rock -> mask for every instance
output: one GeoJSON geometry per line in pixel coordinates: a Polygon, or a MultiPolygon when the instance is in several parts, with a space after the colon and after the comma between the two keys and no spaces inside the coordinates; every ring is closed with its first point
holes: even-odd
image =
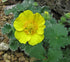
{"type": "MultiPolygon", "coordinates": [[[[0,56],[0,60],[4,60],[3,59],[3,58],[4,57],[0,56]]],[[[1,62],[2,61],[0,61],[0,62],[1,62]]]]}
{"type": "Polygon", "coordinates": [[[4,50],[8,50],[9,49],[9,45],[3,42],[1,43],[0,44],[0,51],[4,50]]]}
{"type": "Polygon", "coordinates": [[[4,38],[5,37],[0,37],[0,43],[4,38]]]}
{"type": "Polygon", "coordinates": [[[26,59],[22,56],[23,57],[19,57],[19,62],[22,62],[20,61],[24,62],[25,60],[26,59]]]}
{"type": "Polygon", "coordinates": [[[10,60],[5,60],[5,62],[10,62],[10,60]]]}
{"type": "Polygon", "coordinates": [[[31,57],[30,62],[34,62],[36,59],[37,58],[32,58],[31,57]]]}
{"type": "Polygon", "coordinates": [[[17,59],[17,57],[11,59],[12,61],[16,61],[17,59]]]}
{"type": "Polygon", "coordinates": [[[17,57],[16,56],[12,54],[11,57],[11,61],[13,62],[17,60],[17,57]]]}
{"type": "Polygon", "coordinates": [[[0,12],[2,10],[2,6],[0,6],[0,12]]]}
{"type": "Polygon", "coordinates": [[[4,60],[8,60],[7,59],[8,54],[7,53],[3,55],[4,60]]]}
{"type": "Polygon", "coordinates": [[[15,62],[17,62],[16,60],[15,62]]]}
{"type": "Polygon", "coordinates": [[[1,51],[0,54],[0,56],[5,52],[1,51]]]}
{"type": "Polygon", "coordinates": [[[9,41],[6,37],[5,39],[4,37],[3,42],[8,44],[8,40],[9,41]]]}
{"type": "Polygon", "coordinates": [[[23,56],[23,53],[15,53],[16,56],[19,57],[23,56]]]}
{"type": "Polygon", "coordinates": [[[10,61],[11,57],[10,54],[9,56],[8,54],[7,59],[9,59],[10,61]]]}
{"type": "Polygon", "coordinates": [[[4,60],[10,60],[11,58],[11,56],[6,53],[6,54],[3,55],[4,60]]]}
{"type": "Polygon", "coordinates": [[[25,62],[30,62],[26,60],[25,60],[25,62]]]}
{"type": "Polygon", "coordinates": [[[0,62],[6,62],[4,60],[0,60],[0,62]]]}
{"type": "Polygon", "coordinates": [[[11,6],[6,6],[5,8],[6,10],[11,9],[17,5],[9,5],[11,6]]]}
{"type": "Polygon", "coordinates": [[[14,55],[11,55],[11,61],[13,62],[14,60],[14,55]]]}

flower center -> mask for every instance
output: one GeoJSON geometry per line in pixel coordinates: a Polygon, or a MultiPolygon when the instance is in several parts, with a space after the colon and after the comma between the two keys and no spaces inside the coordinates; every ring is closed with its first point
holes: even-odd
{"type": "Polygon", "coordinates": [[[27,21],[24,25],[24,32],[27,34],[32,34],[36,33],[36,32],[38,28],[37,23],[34,21],[27,21]]]}

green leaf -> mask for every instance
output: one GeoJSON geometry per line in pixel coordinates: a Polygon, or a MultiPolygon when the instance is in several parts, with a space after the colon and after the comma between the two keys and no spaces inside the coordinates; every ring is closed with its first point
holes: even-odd
{"type": "Polygon", "coordinates": [[[65,46],[69,44],[68,38],[66,37],[58,37],[54,39],[52,39],[49,41],[50,45],[50,47],[57,48],[61,48],[61,47],[65,48],[65,46]]]}
{"type": "Polygon", "coordinates": [[[16,40],[10,40],[10,42],[9,46],[12,51],[13,51],[17,50],[19,46],[19,42],[16,40]]]}
{"type": "Polygon", "coordinates": [[[68,36],[68,41],[69,43],[67,44],[70,44],[70,36],[68,36]]]}
{"type": "Polygon", "coordinates": [[[63,51],[63,58],[59,61],[62,62],[70,62],[70,49],[68,48],[61,51],[63,51]]]}
{"type": "Polygon", "coordinates": [[[33,2],[33,0],[24,0],[21,5],[22,5],[24,9],[26,9],[31,6],[32,6],[33,2]]]}
{"type": "Polygon", "coordinates": [[[38,3],[36,2],[33,3],[34,6],[38,6],[38,3]]]}
{"type": "Polygon", "coordinates": [[[14,32],[12,30],[11,32],[7,34],[9,38],[10,39],[15,40],[14,32]]]}
{"type": "Polygon", "coordinates": [[[20,13],[19,12],[15,12],[14,15],[15,20],[19,15],[20,13]]]}
{"type": "Polygon", "coordinates": [[[29,54],[30,57],[34,57],[38,59],[44,59],[45,57],[45,50],[42,45],[43,44],[39,44],[35,46],[32,46],[26,45],[25,50],[24,49],[25,53],[29,54]]]}
{"type": "Polygon", "coordinates": [[[62,51],[60,49],[50,48],[49,47],[48,56],[48,62],[59,62],[59,59],[63,58],[62,57],[62,51]]]}
{"type": "Polygon", "coordinates": [[[61,49],[59,48],[63,47],[63,48],[69,44],[70,44],[70,42],[68,36],[68,32],[66,28],[65,29],[64,25],[60,24],[51,24],[50,22],[46,22],[45,36],[47,39],[45,42],[45,43],[48,42],[49,44],[48,57],[48,62],[59,62],[59,59],[61,59],[63,55],[61,49]]]}
{"type": "Polygon", "coordinates": [[[66,47],[64,46],[69,44],[69,43],[67,35],[68,35],[68,31],[65,29],[63,25],[59,24],[57,24],[49,25],[51,24],[47,25],[47,27],[45,31],[45,36],[49,41],[50,48],[51,47],[57,48],[64,47],[66,47]]]}
{"type": "Polygon", "coordinates": [[[49,20],[52,24],[56,24],[57,22],[57,21],[54,17],[53,19],[53,15],[50,15],[50,20],[49,20]]]}
{"type": "Polygon", "coordinates": [[[62,16],[60,20],[62,21],[59,22],[63,23],[66,22],[66,17],[62,16]]]}
{"type": "Polygon", "coordinates": [[[52,24],[49,25],[48,24],[45,30],[45,37],[48,39],[52,39],[56,38],[56,35],[53,29],[52,28],[52,24]]]}
{"type": "Polygon", "coordinates": [[[5,9],[4,11],[5,15],[9,15],[12,11],[11,9],[7,9],[9,10],[5,9]]]}
{"type": "Polygon", "coordinates": [[[70,19],[70,13],[66,13],[64,16],[68,19],[70,19]]]}
{"type": "Polygon", "coordinates": [[[70,24],[70,20],[67,20],[68,24],[70,24]]]}
{"type": "Polygon", "coordinates": [[[18,9],[15,11],[19,12],[24,10],[24,8],[21,4],[17,4],[15,9],[18,9]]]}
{"type": "Polygon", "coordinates": [[[33,13],[39,12],[37,13],[41,13],[41,7],[40,6],[34,7],[36,6],[31,6],[27,9],[31,10],[33,13]]]}
{"type": "Polygon", "coordinates": [[[6,34],[10,33],[12,29],[10,24],[8,23],[6,23],[2,29],[2,33],[5,34],[6,34]]]}
{"type": "Polygon", "coordinates": [[[52,29],[53,27],[54,32],[58,35],[56,36],[67,36],[68,35],[68,31],[67,30],[64,26],[65,25],[57,24],[53,24],[52,29]]]}
{"type": "Polygon", "coordinates": [[[48,62],[48,58],[43,60],[41,61],[43,62],[48,62]]]}
{"type": "Polygon", "coordinates": [[[25,47],[25,44],[23,44],[19,43],[19,49],[20,47],[21,51],[24,51],[25,47]]]}
{"type": "Polygon", "coordinates": [[[68,30],[70,33],[70,28],[68,30]]]}
{"type": "Polygon", "coordinates": [[[52,25],[50,21],[45,21],[46,29],[50,27],[52,27],[52,25]]]}

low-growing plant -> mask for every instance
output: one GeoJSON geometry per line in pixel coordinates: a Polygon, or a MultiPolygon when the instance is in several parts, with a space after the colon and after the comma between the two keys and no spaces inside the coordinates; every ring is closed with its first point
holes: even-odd
{"type": "Polygon", "coordinates": [[[70,34],[69,36],[70,29],[69,27],[67,28],[64,23],[67,22],[68,22],[69,26],[70,24],[70,13],[64,14],[64,17],[63,15],[57,24],[57,21],[54,17],[53,19],[53,15],[52,15],[50,10],[48,6],[39,6],[37,2],[35,2],[32,0],[25,0],[21,3],[16,4],[16,6],[11,9],[7,10],[5,8],[5,14],[8,15],[11,13],[15,14],[14,15],[14,17],[12,21],[11,19],[11,24],[7,23],[6,23],[2,29],[2,33],[7,35],[9,38],[9,46],[12,51],[14,51],[18,49],[19,48],[21,49],[19,50],[26,52],[24,53],[30,57],[32,57],[36,58],[36,61],[33,62],[70,62],[70,61],[69,57],[70,59],[69,53],[70,55],[69,51],[70,52],[69,48],[65,46],[69,46],[70,44],[70,34]],[[37,36],[36,33],[40,35],[37,36]]]}

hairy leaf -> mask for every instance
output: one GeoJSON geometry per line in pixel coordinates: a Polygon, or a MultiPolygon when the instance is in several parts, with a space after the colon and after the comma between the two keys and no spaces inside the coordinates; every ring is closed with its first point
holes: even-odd
{"type": "Polygon", "coordinates": [[[10,33],[12,29],[10,24],[8,23],[6,23],[2,29],[2,33],[5,34],[6,34],[10,33]]]}
{"type": "Polygon", "coordinates": [[[35,46],[29,46],[29,45],[25,47],[25,53],[27,53],[32,57],[34,57],[40,59],[44,59],[45,57],[45,50],[41,44],[39,44],[35,46]]]}
{"type": "Polygon", "coordinates": [[[10,40],[10,42],[9,46],[12,51],[13,51],[17,50],[19,46],[19,42],[16,40],[10,40]]]}

